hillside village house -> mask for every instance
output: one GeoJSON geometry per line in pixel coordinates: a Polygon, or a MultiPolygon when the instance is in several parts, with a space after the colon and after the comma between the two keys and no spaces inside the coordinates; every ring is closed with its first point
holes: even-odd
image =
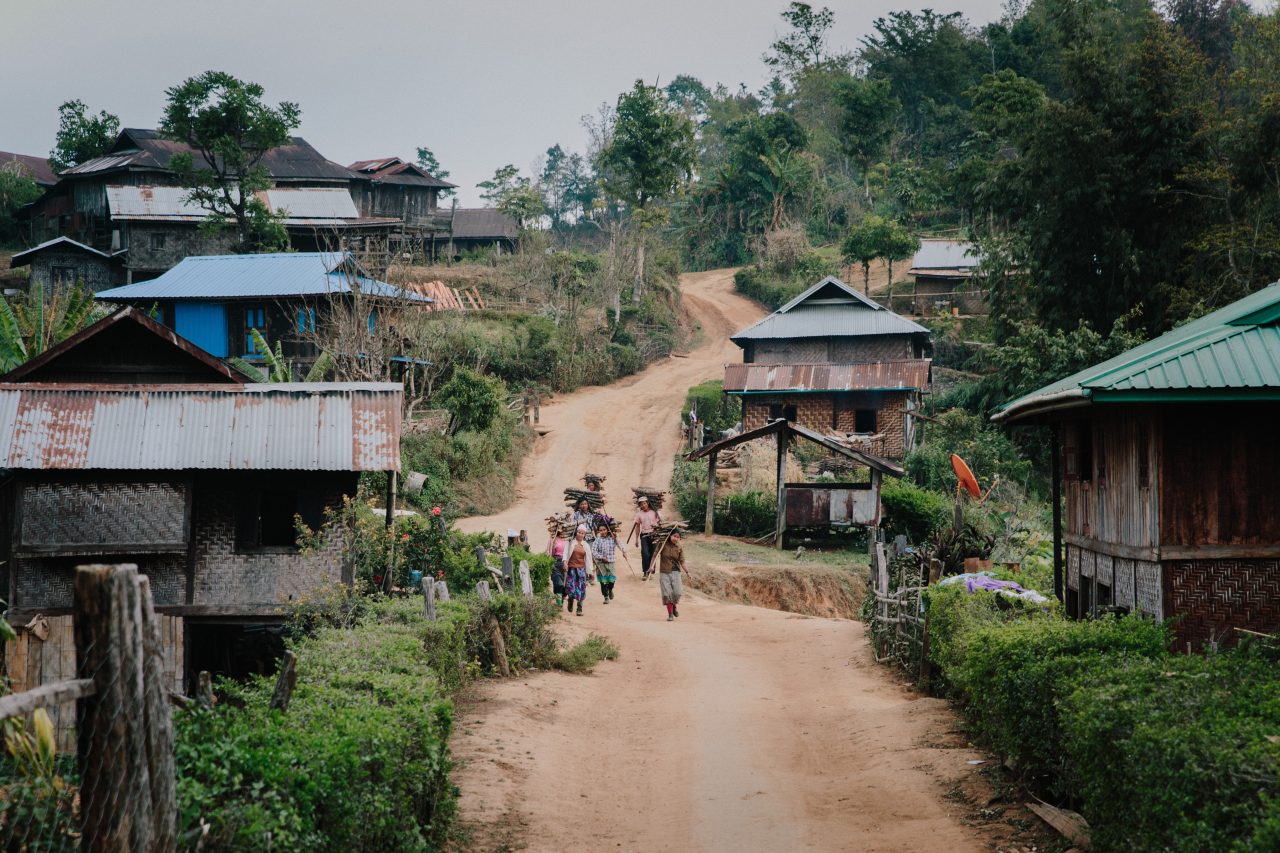
{"type": "Polygon", "coordinates": [[[304,368],[317,357],[316,337],[324,335],[335,301],[351,301],[356,290],[368,306],[370,330],[377,328],[379,306],[411,304],[430,306],[432,299],[371,278],[350,253],[292,253],[187,257],[156,279],[98,292],[98,300],[135,306],[142,310],[158,309],[161,322],[215,357],[254,360],[262,357],[250,333],[255,328],[272,346],[281,341],[285,356],[304,368]]]}
{"type": "Polygon", "coordinates": [[[837,433],[862,437],[867,453],[890,459],[902,459],[915,443],[915,430],[911,412],[919,407],[921,396],[929,388],[931,369],[929,330],[884,308],[834,277],[828,276],[767,317],[730,338],[743,350],[743,363],[726,365],[724,392],[742,398],[742,429],[750,431],[780,417],[821,434],[837,433]]]}
{"type": "Polygon", "coordinates": [[[969,292],[970,284],[981,258],[976,246],[968,241],[925,239],[914,256],[907,274],[912,277],[911,312],[918,316],[958,313],[963,314],[985,313],[987,309],[983,294],[969,292]]]}
{"type": "Polygon", "coordinates": [[[163,627],[165,668],[176,690],[197,670],[236,675],[268,667],[285,607],[324,584],[351,581],[352,567],[345,557],[341,525],[325,524],[327,512],[338,510],[355,489],[360,471],[398,471],[402,389],[395,383],[258,384],[133,308],[124,308],[0,378],[0,588],[20,637],[5,648],[5,669],[15,691],[76,676],[71,617],[74,566],[89,563],[136,563],[147,577],[163,627]],[[295,513],[321,535],[303,551],[298,547],[295,513]]]}
{"type": "Polygon", "coordinates": [[[80,283],[94,292],[112,287],[122,267],[118,258],[66,237],[58,237],[13,255],[10,260],[10,268],[31,267],[27,287],[40,286],[45,294],[80,283]]]}
{"type": "Polygon", "coordinates": [[[1111,607],[1173,620],[1178,649],[1235,643],[1237,628],[1268,632],[1280,629],[1280,367],[1280,286],[1280,282],[1124,353],[1008,403],[994,418],[1004,424],[1043,424],[1052,427],[1054,502],[1064,493],[1065,520],[1055,519],[1056,577],[1069,613],[1081,618],[1111,607]]]}

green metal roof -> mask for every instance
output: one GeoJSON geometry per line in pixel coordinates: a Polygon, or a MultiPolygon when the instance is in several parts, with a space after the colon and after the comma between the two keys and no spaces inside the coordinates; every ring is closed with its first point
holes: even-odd
{"type": "Polygon", "coordinates": [[[1231,401],[1280,399],[1280,281],[1222,308],[1114,357],[1007,403],[993,419],[1012,422],[1048,410],[1095,403],[1118,402],[1231,401]]]}

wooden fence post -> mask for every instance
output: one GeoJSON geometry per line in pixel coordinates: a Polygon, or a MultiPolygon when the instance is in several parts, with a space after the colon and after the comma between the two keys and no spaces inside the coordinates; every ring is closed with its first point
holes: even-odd
{"type": "Polygon", "coordinates": [[[482,600],[487,602],[492,600],[489,582],[482,580],[477,583],[476,588],[477,593],[482,600]]]}
{"type": "Polygon", "coordinates": [[[519,564],[519,571],[521,590],[526,597],[532,597],[533,591],[530,569],[528,561],[522,560],[519,564]]]}
{"type": "Polygon", "coordinates": [[[710,536],[714,531],[714,516],[718,451],[712,451],[709,455],[707,493],[704,527],[704,534],[710,536]]]}
{"type": "Polygon", "coordinates": [[[209,672],[203,670],[198,673],[197,682],[196,700],[197,704],[204,708],[212,708],[215,703],[214,696],[211,685],[211,677],[209,672]]]}
{"type": "Polygon", "coordinates": [[[509,590],[514,588],[514,570],[513,559],[509,554],[504,554],[501,561],[503,578],[509,590]]]}
{"type": "Polygon", "coordinates": [[[435,583],[429,578],[424,577],[421,583],[424,597],[424,613],[426,620],[434,622],[437,617],[436,610],[436,592],[435,583]]]}
{"type": "Polygon", "coordinates": [[[138,575],[136,565],[77,567],[74,586],[76,648],[78,677],[94,681],[95,693],[80,700],[78,711],[78,755],[81,780],[82,849],[89,851],[168,850],[176,845],[176,807],[172,725],[167,695],[162,682],[163,660],[147,658],[160,653],[159,629],[149,599],[149,585],[138,575]]]}
{"type": "Polygon", "coordinates": [[[436,594],[437,600],[441,602],[447,602],[450,600],[450,596],[446,581],[442,580],[435,581],[436,594]]]}
{"type": "Polygon", "coordinates": [[[280,667],[274,692],[269,704],[269,708],[287,711],[296,682],[296,655],[291,651],[285,651],[280,667]]]}
{"type": "MultiPolygon", "coordinates": [[[[932,675],[932,666],[929,658],[930,648],[929,615],[927,609],[924,616],[923,627],[920,672],[920,679],[926,682],[930,680],[932,675]]],[[[926,583],[926,587],[930,587],[938,582],[942,568],[942,562],[936,558],[930,560],[926,583]]]]}

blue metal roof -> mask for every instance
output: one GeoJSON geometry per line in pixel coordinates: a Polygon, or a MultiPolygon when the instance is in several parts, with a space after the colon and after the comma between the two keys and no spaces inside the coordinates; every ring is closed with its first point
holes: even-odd
{"type": "Polygon", "coordinates": [[[432,299],[368,277],[349,253],[314,252],[242,255],[196,256],[188,257],[156,279],[97,292],[96,298],[105,301],[133,303],[154,300],[199,300],[329,295],[351,293],[354,285],[361,293],[378,297],[430,303],[432,299]]]}

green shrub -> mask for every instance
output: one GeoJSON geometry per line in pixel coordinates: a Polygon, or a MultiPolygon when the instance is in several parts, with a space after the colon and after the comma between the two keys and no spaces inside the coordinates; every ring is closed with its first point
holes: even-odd
{"type": "Polygon", "coordinates": [[[274,850],[440,850],[454,811],[454,790],[449,781],[448,738],[452,713],[422,652],[422,638],[415,626],[391,619],[372,618],[353,629],[321,628],[315,636],[293,645],[298,657],[298,682],[287,713],[268,708],[275,680],[261,677],[243,685],[223,681],[220,687],[231,699],[214,710],[190,710],[177,714],[176,763],[183,846],[194,845],[208,824],[201,846],[205,850],[261,849],[266,844],[274,850]]]}
{"type": "MultiPolygon", "coordinates": [[[[530,599],[521,595],[499,594],[487,603],[472,595],[462,596],[438,604],[436,622],[421,621],[425,659],[448,691],[455,692],[495,668],[490,620],[497,619],[501,627],[509,665],[517,671],[533,667],[550,668],[559,654],[556,640],[550,631],[550,625],[559,612],[548,596],[536,595],[530,599]]],[[[421,612],[421,603],[410,605],[410,618],[421,612]]]]}
{"type": "MultiPolygon", "coordinates": [[[[1071,792],[1074,783],[1071,767],[1064,763],[1066,745],[1061,731],[1057,702],[1081,683],[1078,679],[1095,677],[1096,670],[1120,666],[1128,658],[1164,658],[1170,638],[1165,627],[1139,616],[1080,622],[1026,612],[1017,622],[975,629],[964,642],[964,658],[946,670],[946,676],[966,697],[968,713],[980,735],[1000,753],[1013,758],[1029,778],[1043,783],[1060,796],[1071,792]]],[[[1003,600],[991,593],[979,592],[970,598],[1003,600]]]]}
{"type": "Polygon", "coordinates": [[[677,510],[682,518],[695,530],[702,529],[705,523],[706,503],[706,476],[707,466],[700,461],[689,461],[678,455],[674,463],[670,489],[677,510]]]}
{"type": "Polygon", "coordinates": [[[777,499],[775,494],[753,491],[739,494],[728,494],[721,500],[717,500],[715,522],[716,532],[724,535],[756,537],[774,530],[776,523],[777,499]]]}
{"type": "Polygon", "coordinates": [[[617,646],[602,636],[592,633],[584,640],[575,646],[559,654],[555,661],[556,668],[572,673],[581,674],[589,674],[600,660],[616,660],[619,654],[617,646]]]}
{"type": "MultiPolygon", "coordinates": [[[[550,589],[551,572],[554,568],[554,558],[547,553],[538,553],[516,546],[509,551],[517,566],[522,560],[528,562],[530,569],[531,583],[536,596],[550,589]]],[[[536,547],[537,543],[531,542],[531,546],[536,547]]]]}
{"type": "Polygon", "coordinates": [[[741,419],[741,405],[738,399],[723,393],[723,382],[719,380],[712,380],[693,387],[689,390],[681,413],[682,423],[687,423],[689,411],[696,407],[700,423],[706,425],[715,433],[734,427],[741,419]]]}
{"type": "Polygon", "coordinates": [[[903,465],[916,484],[943,493],[954,493],[957,481],[949,460],[952,454],[959,454],[972,469],[984,489],[988,488],[997,475],[1003,481],[1027,485],[1032,478],[1031,464],[1000,429],[991,425],[984,417],[956,408],[936,415],[936,420],[925,426],[923,443],[906,457],[903,465]]]}
{"type": "Polygon", "coordinates": [[[951,523],[952,517],[952,503],[944,494],[917,486],[906,479],[884,478],[881,487],[881,500],[884,513],[883,527],[888,538],[904,534],[909,542],[919,545],[928,542],[937,530],[951,523]]]}
{"type": "Polygon", "coordinates": [[[1213,657],[1174,656],[1155,660],[1128,659],[1098,668],[1077,681],[1076,689],[1060,700],[1065,753],[1076,778],[1083,811],[1093,827],[1095,845],[1101,849],[1145,849],[1178,851],[1231,850],[1275,850],[1280,828],[1280,743],[1280,685],[1273,657],[1244,649],[1213,657]]]}

